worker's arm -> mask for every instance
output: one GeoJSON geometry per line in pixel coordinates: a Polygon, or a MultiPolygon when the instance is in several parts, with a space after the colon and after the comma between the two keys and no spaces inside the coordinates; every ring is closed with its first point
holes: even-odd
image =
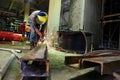
{"type": "Polygon", "coordinates": [[[42,38],[42,33],[37,29],[39,28],[35,28],[35,32],[42,38]]]}

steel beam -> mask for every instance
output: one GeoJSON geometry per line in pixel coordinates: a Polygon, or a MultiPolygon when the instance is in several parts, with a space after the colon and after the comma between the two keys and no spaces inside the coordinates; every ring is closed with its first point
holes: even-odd
{"type": "Polygon", "coordinates": [[[83,68],[95,67],[95,71],[96,69],[99,73],[100,72],[101,75],[106,74],[112,74],[115,70],[120,69],[120,56],[112,56],[110,57],[100,57],[90,58],[82,59],[82,68],[83,68]]]}

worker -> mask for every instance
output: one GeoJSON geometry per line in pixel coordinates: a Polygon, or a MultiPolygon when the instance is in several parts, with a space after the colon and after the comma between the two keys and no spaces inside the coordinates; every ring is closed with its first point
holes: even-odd
{"type": "Polygon", "coordinates": [[[48,16],[46,12],[39,10],[35,10],[37,11],[33,11],[30,15],[28,19],[28,21],[30,25],[31,30],[30,35],[30,49],[31,49],[35,48],[38,44],[39,39],[42,38],[43,38],[43,34],[41,32],[41,28],[45,26],[43,26],[47,21],[48,16]]]}
{"type": "Polygon", "coordinates": [[[25,35],[25,23],[27,22],[23,21],[20,25],[20,31],[22,35],[23,38],[25,35]]]}
{"type": "Polygon", "coordinates": [[[26,33],[26,40],[29,41],[30,39],[30,25],[26,25],[25,29],[26,33]]]}
{"type": "Polygon", "coordinates": [[[7,17],[6,24],[6,28],[8,32],[10,32],[11,24],[11,20],[8,18],[7,17]]]}

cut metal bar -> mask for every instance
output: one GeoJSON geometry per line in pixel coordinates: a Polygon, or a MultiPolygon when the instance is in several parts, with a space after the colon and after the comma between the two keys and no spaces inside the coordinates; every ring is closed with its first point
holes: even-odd
{"type": "MultiPolygon", "coordinates": [[[[82,59],[91,58],[95,58],[99,57],[97,58],[102,57],[107,57],[120,56],[120,54],[106,54],[104,55],[92,55],[88,56],[90,55],[86,56],[65,56],[65,62],[63,63],[67,64],[65,65],[80,63],[78,64],[81,65],[81,61],[82,59]]],[[[80,67],[81,67],[82,66],[80,66],[80,67]]]]}
{"type": "Polygon", "coordinates": [[[117,20],[113,20],[103,21],[103,23],[108,23],[115,22],[119,22],[120,20],[120,19],[115,19],[117,20]]]}
{"type": "Polygon", "coordinates": [[[116,16],[120,16],[120,13],[115,13],[117,14],[114,14],[103,16],[103,18],[111,17],[116,16]]]}
{"type": "Polygon", "coordinates": [[[97,71],[101,73],[101,75],[106,74],[112,74],[115,70],[120,69],[120,56],[115,56],[111,57],[102,57],[94,58],[82,59],[82,68],[86,68],[96,66],[100,66],[96,68],[97,71]]]}
{"type": "Polygon", "coordinates": [[[39,59],[45,60],[43,59],[47,60],[48,56],[47,58],[47,46],[43,44],[43,46],[41,43],[41,45],[26,53],[22,58],[22,59],[29,60],[34,60],[34,59],[38,60],[36,59],[41,60],[39,59]]]}
{"type": "Polygon", "coordinates": [[[40,46],[36,47],[32,50],[25,54],[20,60],[21,61],[20,65],[22,73],[22,78],[23,76],[22,80],[29,80],[27,79],[31,77],[36,79],[37,78],[42,78],[43,77],[47,78],[51,75],[49,75],[50,70],[49,72],[50,68],[49,67],[49,62],[47,54],[48,53],[47,50],[47,45],[45,44],[41,44],[40,46]]]}
{"type": "Polygon", "coordinates": [[[107,74],[113,74],[111,73],[117,69],[119,69],[120,63],[120,51],[118,50],[99,50],[97,51],[91,52],[88,54],[86,54],[86,55],[91,57],[91,58],[84,58],[79,60],[81,60],[81,64],[80,62],[82,68],[94,67],[95,65],[96,70],[102,74],[100,75],[107,74]],[[98,57],[92,57],[90,56],[100,56],[98,57]]]}
{"type": "Polygon", "coordinates": [[[80,63],[82,59],[89,58],[102,57],[109,57],[116,56],[120,56],[120,51],[114,50],[99,50],[91,52],[90,52],[84,55],[80,56],[65,56],[65,62],[63,62],[67,65],[71,64],[80,63]]]}

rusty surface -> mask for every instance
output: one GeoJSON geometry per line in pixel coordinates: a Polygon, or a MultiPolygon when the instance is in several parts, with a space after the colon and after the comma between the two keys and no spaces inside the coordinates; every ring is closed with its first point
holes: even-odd
{"type": "Polygon", "coordinates": [[[38,59],[39,61],[39,59],[44,60],[42,59],[47,59],[47,46],[45,44],[41,44],[41,45],[35,48],[24,55],[21,59],[30,60],[38,59]]]}
{"type": "Polygon", "coordinates": [[[86,54],[83,56],[89,56],[102,55],[120,55],[120,51],[118,50],[95,50],[97,51],[93,51],[86,54]]]}
{"type": "MultiPolygon", "coordinates": [[[[20,66],[22,73],[23,79],[21,80],[28,80],[29,76],[30,77],[36,78],[34,79],[37,80],[39,79],[44,80],[42,79],[40,78],[43,77],[47,77],[45,78],[49,77],[49,62],[47,54],[48,54],[47,50],[47,46],[45,44],[41,44],[41,45],[35,48],[29,52],[24,55],[26,56],[23,56],[20,60],[20,66]]],[[[35,80],[33,79],[31,79],[33,80],[35,80]]]]}
{"type": "Polygon", "coordinates": [[[118,69],[120,69],[120,51],[110,50],[99,50],[101,51],[96,51],[92,53],[86,55],[89,56],[87,55],[91,56],[96,55],[100,57],[87,58],[81,59],[81,62],[82,68],[95,67],[95,69],[99,72],[100,72],[101,75],[106,74],[112,74],[112,72],[118,69]],[[104,56],[103,58],[103,55],[107,55],[109,56],[104,56]]]}
{"type": "Polygon", "coordinates": [[[91,52],[90,52],[81,56],[66,56],[65,59],[65,64],[67,65],[71,64],[80,63],[81,66],[81,60],[86,58],[90,58],[103,57],[109,57],[116,56],[120,56],[120,51],[114,50],[99,50],[91,52]]]}
{"type": "Polygon", "coordinates": [[[80,68],[84,68],[95,67],[95,69],[99,72],[100,72],[101,75],[106,74],[112,74],[112,72],[118,69],[120,69],[120,51],[118,50],[99,50],[91,52],[90,52],[81,56],[66,56],[65,59],[65,64],[70,65],[68,64],[72,64],[79,63],[80,68]]]}
{"type": "Polygon", "coordinates": [[[44,61],[35,61],[31,62],[27,61],[22,61],[21,64],[22,76],[26,77],[24,76],[35,77],[48,77],[49,76],[49,72],[46,70],[47,68],[46,62],[44,61]]]}

